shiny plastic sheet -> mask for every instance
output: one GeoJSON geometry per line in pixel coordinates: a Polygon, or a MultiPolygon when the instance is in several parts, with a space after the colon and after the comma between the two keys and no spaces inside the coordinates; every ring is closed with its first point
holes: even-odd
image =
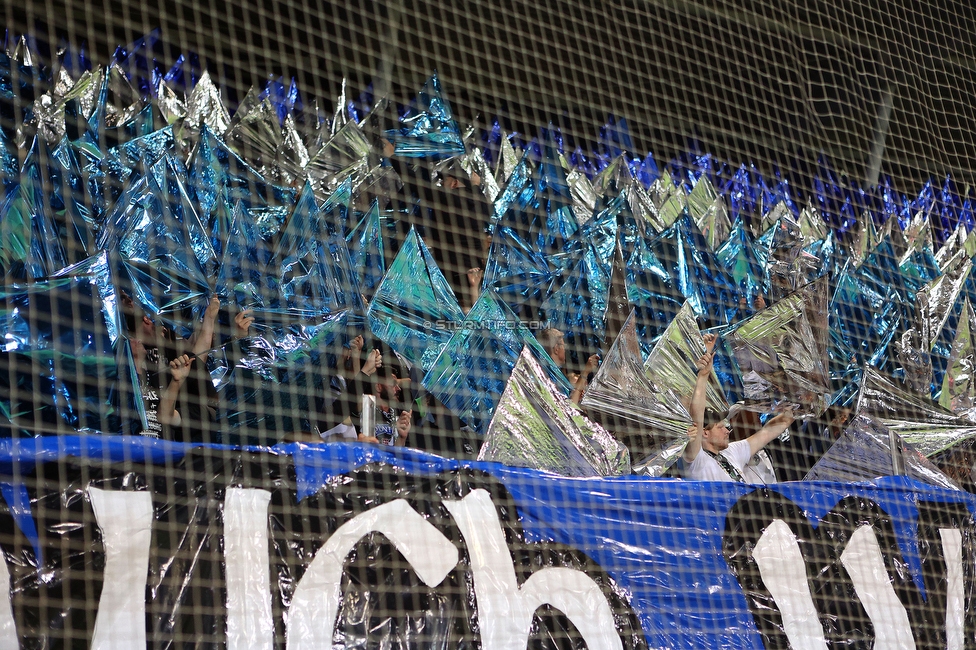
{"type": "Polygon", "coordinates": [[[807,286],[759,312],[739,325],[728,337],[742,376],[746,409],[772,413],[792,406],[797,417],[811,417],[821,414],[830,404],[831,392],[827,366],[827,345],[829,333],[827,324],[826,295],[828,287],[825,278],[807,286]]]}
{"type": "Polygon", "coordinates": [[[348,121],[315,154],[309,161],[305,169],[308,180],[315,189],[317,195],[321,201],[344,181],[349,180],[353,186],[359,186],[367,177],[373,167],[370,156],[372,149],[366,136],[354,121],[348,121]]]}
{"type": "Polygon", "coordinates": [[[939,400],[940,405],[956,413],[965,414],[971,419],[976,418],[976,365],[976,316],[968,298],[964,298],[962,311],[955,333],[939,400]]]}
{"type": "Polygon", "coordinates": [[[653,239],[648,244],[649,249],[662,264],[675,288],[690,302],[696,314],[707,318],[712,326],[728,324],[739,308],[737,286],[709,248],[696,224],[686,214],[676,220],[673,225],[653,239]]]}
{"type": "Polygon", "coordinates": [[[204,70],[196,84],[187,96],[185,106],[186,113],[185,120],[196,127],[205,124],[215,135],[222,135],[230,128],[231,118],[222,100],[219,90],[213,82],[208,71],[204,70]]]}
{"type": "Polygon", "coordinates": [[[368,300],[373,295],[379,286],[386,272],[384,252],[383,230],[381,224],[378,200],[374,199],[368,211],[346,237],[352,266],[358,272],[359,286],[368,300]]]}
{"type": "Polygon", "coordinates": [[[957,485],[911,445],[907,443],[893,430],[866,416],[860,415],[854,419],[843,435],[827,451],[804,478],[804,481],[827,481],[846,482],[871,481],[878,477],[902,474],[920,482],[949,489],[959,489],[957,485]]]}
{"type": "Polygon", "coordinates": [[[690,415],[678,396],[669,389],[656,386],[644,372],[640,346],[637,338],[636,314],[632,312],[603,360],[597,373],[585,392],[581,405],[592,416],[613,432],[617,439],[626,443],[634,460],[643,459],[687,441],[688,426],[692,423],[690,415]]]}
{"type": "Polygon", "coordinates": [[[522,315],[522,304],[541,305],[549,296],[555,276],[555,270],[551,267],[549,258],[539,251],[516,230],[504,224],[500,224],[493,232],[481,291],[495,291],[517,315],[522,315]]]}
{"type": "Polygon", "coordinates": [[[478,459],[541,470],[564,476],[612,476],[630,473],[630,460],[627,448],[601,427],[585,418],[567,398],[559,394],[556,385],[549,380],[527,348],[520,355],[486,433],[478,459]]]}
{"type": "Polygon", "coordinates": [[[562,395],[569,395],[571,388],[566,377],[530,332],[507,307],[502,301],[487,292],[482,294],[455,331],[424,377],[422,386],[466,425],[479,434],[485,433],[523,348],[529,350],[549,379],[562,395]]]}
{"type": "Polygon", "coordinates": [[[723,265],[735,283],[739,291],[742,316],[752,313],[752,307],[757,297],[768,292],[764,287],[765,279],[764,266],[756,252],[751,235],[743,220],[739,218],[732,227],[729,237],[721,245],[716,252],[716,256],[723,265]]]}
{"type": "Polygon", "coordinates": [[[119,392],[127,392],[121,384],[128,380],[128,373],[117,358],[111,334],[119,326],[114,308],[100,296],[100,273],[94,264],[76,274],[26,286],[9,285],[3,293],[0,317],[0,338],[3,342],[3,352],[0,356],[0,413],[7,424],[28,431],[34,427],[52,430],[88,430],[98,432],[118,432],[121,428],[119,392]]]}
{"type": "Polygon", "coordinates": [[[368,307],[367,318],[371,332],[410,363],[427,371],[450,339],[457,324],[464,320],[464,315],[452,290],[420,236],[412,227],[368,307]]]}
{"type": "Polygon", "coordinates": [[[702,176],[697,182],[688,197],[688,210],[701,231],[711,251],[716,251],[728,238],[731,230],[731,226],[724,198],[719,195],[707,176],[702,176]]]}
{"type": "Polygon", "coordinates": [[[884,375],[873,367],[867,366],[864,371],[856,404],[856,411],[882,424],[895,431],[927,457],[932,457],[976,436],[976,423],[949,410],[932,401],[927,395],[920,395],[884,375]]]}
{"type": "MultiPolygon", "coordinates": [[[[685,303],[657,342],[643,365],[643,371],[653,384],[663,390],[673,392],[686,407],[690,406],[692,396],[697,380],[696,362],[705,352],[705,344],[690,303],[685,303]]],[[[717,376],[713,373],[706,390],[706,406],[722,414],[728,410],[729,405],[718,382],[717,376]]]]}
{"type": "Polygon", "coordinates": [[[268,97],[264,97],[252,86],[238,107],[224,136],[228,145],[260,172],[270,176],[274,174],[274,163],[277,152],[282,143],[282,134],[276,109],[268,97]]]}
{"type": "Polygon", "coordinates": [[[465,150],[459,127],[453,116],[450,104],[442,92],[436,71],[426,82],[418,94],[414,103],[400,121],[402,126],[398,129],[387,132],[388,139],[394,144],[396,156],[409,157],[450,157],[464,154],[465,150]]]}

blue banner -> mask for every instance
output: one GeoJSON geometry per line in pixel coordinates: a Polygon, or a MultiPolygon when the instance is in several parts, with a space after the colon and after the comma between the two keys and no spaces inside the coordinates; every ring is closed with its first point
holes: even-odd
{"type": "Polygon", "coordinates": [[[355,444],[289,445],[272,448],[193,447],[135,438],[54,437],[4,441],[0,448],[0,532],[9,586],[7,603],[0,603],[0,648],[64,646],[117,648],[178,646],[244,648],[427,647],[517,648],[540,647],[685,648],[971,647],[976,641],[976,536],[974,495],[926,486],[899,476],[862,484],[789,483],[765,487],[635,477],[570,479],[489,463],[449,460],[413,451],[355,444]]]}

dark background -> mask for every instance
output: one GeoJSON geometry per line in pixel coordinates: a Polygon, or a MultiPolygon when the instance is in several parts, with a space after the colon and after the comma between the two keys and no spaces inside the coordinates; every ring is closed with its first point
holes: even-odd
{"type": "Polygon", "coordinates": [[[559,0],[469,0],[454,3],[407,0],[349,2],[249,0],[139,1],[51,0],[4,6],[5,24],[13,35],[27,31],[48,42],[86,43],[94,63],[107,63],[117,44],[126,44],[158,26],[162,31],[161,64],[167,68],[182,51],[199,53],[233,106],[252,84],[262,84],[270,76],[296,77],[306,103],[314,97],[328,114],[345,76],[353,99],[375,78],[390,78],[393,99],[406,103],[436,67],[461,124],[481,116],[482,125],[498,115],[507,127],[533,135],[551,119],[574,145],[592,146],[609,113],[627,118],[638,152],[652,151],[660,164],[687,147],[688,137],[696,134],[703,148],[732,163],[753,161],[766,173],[774,162],[789,168],[793,157],[810,164],[822,149],[837,169],[863,181],[881,99],[890,91],[892,111],[881,173],[891,174],[898,189],[912,194],[926,178],[952,172],[961,190],[972,180],[976,163],[974,87],[976,21],[970,3],[941,0],[936,3],[830,0],[763,2],[744,0],[618,0],[576,4],[559,0]]]}

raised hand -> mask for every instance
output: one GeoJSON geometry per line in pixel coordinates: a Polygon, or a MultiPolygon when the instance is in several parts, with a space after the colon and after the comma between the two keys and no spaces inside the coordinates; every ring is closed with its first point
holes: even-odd
{"type": "Polygon", "coordinates": [[[588,358],[586,363],[585,368],[584,374],[588,376],[591,373],[596,371],[599,365],[600,361],[600,354],[593,354],[588,358]]]}
{"type": "Polygon", "coordinates": [[[191,364],[193,360],[189,355],[184,354],[171,361],[169,364],[171,377],[173,381],[182,382],[186,379],[189,374],[191,364]]]}
{"type": "Polygon", "coordinates": [[[714,353],[710,351],[708,351],[700,357],[696,362],[696,366],[699,376],[710,373],[712,369],[714,353]]]}
{"type": "Polygon", "coordinates": [[[398,417],[396,425],[396,429],[398,433],[398,437],[395,444],[398,446],[403,446],[411,429],[412,417],[412,411],[402,411],[398,417]]]}
{"type": "Polygon", "coordinates": [[[717,341],[717,336],[713,333],[707,333],[703,335],[703,339],[705,346],[706,352],[711,353],[714,349],[715,345],[717,341]]]}
{"type": "Polygon", "coordinates": [[[249,336],[249,329],[254,320],[251,310],[243,310],[236,315],[234,321],[235,326],[234,337],[237,338],[245,338],[249,336]]]}
{"type": "Polygon", "coordinates": [[[365,375],[372,375],[378,368],[382,367],[382,356],[379,350],[373,349],[367,356],[367,358],[361,370],[365,375]]]}

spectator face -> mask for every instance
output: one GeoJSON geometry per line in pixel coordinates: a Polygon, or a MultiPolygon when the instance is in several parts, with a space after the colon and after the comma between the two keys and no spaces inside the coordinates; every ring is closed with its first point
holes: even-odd
{"type": "Polygon", "coordinates": [[[726,419],[705,428],[703,432],[703,443],[707,443],[710,451],[719,452],[725,449],[729,446],[730,432],[731,431],[728,420],[726,419]]]}
{"type": "Polygon", "coordinates": [[[561,337],[556,342],[553,347],[550,355],[559,367],[563,367],[566,361],[565,344],[565,340],[561,337]]]}

